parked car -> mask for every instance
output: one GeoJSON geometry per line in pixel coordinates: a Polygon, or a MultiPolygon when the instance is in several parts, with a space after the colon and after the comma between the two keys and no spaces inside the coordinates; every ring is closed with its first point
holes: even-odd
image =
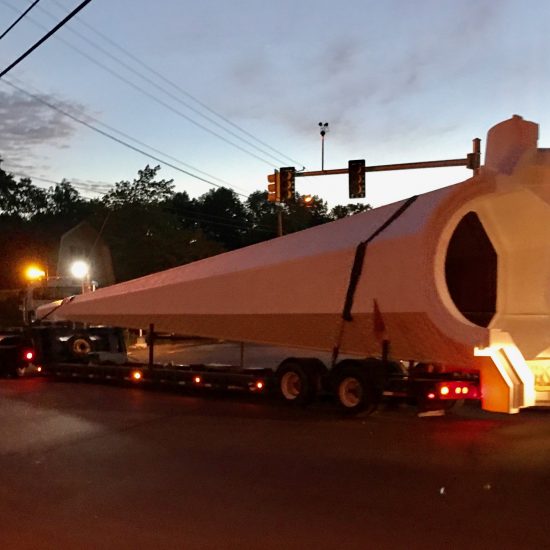
{"type": "Polygon", "coordinates": [[[25,334],[17,332],[5,332],[0,334],[0,376],[10,376],[21,377],[38,369],[33,362],[35,358],[35,350],[32,341],[25,334]]]}

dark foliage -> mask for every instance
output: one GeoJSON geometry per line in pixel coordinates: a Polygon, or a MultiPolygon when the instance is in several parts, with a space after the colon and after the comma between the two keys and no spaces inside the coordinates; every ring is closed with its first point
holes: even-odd
{"type": "Polygon", "coordinates": [[[338,206],[329,212],[325,202],[316,196],[307,206],[300,196],[292,205],[276,205],[267,201],[267,193],[262,191],[253,192],[244,203],[233,190],[221,187],[212,190],[193,200],[184,192],[175,192],[173,180],[158,179],[159,166],[153,167],[147,165],[133,181],[120,181],[100,200],[83,198],[67,180],[47,189],[36,187],[29,178],[17,180],[0,168],[0,250],[3,260],[0,264],[0,288],[18,288],[23,285],[22,270],[30,262],[35,262],[47,268],[50,275],[54,275],[60,238],[67,231],[82,221],[88,221],[101,235],[111,250],[116,279],[122,281],[183,264],[223,252],[276,237],[280,218],[284,233],[298,231],[370,208],[366,205],[338,206]]]}

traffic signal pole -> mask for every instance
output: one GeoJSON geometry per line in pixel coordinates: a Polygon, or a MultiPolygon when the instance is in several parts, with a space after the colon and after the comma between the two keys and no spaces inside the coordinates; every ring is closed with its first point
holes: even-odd
{"type": "MultiPolygon", "coordinates": [[[[481,141],[478,137],[473,140],[473,151],[464,158],[444,160],[406,163],[366,166],[364,172],[377,172],[399,170],[405,170],[429,168],[450,167],[465,166],[473,170],[475,176],[478,173],[480,164],[480,145],[481,141]]],[[[329,175],[348,174],[348,168],[301,172],[296,172],[294,177],[318,176],[329,175]]]]}
{"type": "MultiPolygon", "coordinates": [[[[479,173],[481,157],[480,147],[482,141],[478,138],[474,138],[472,151],[464,158],[393,164],[366,166],[364,159],[350,160],[347,168],[324,170],[324,154],[322,160],[322,171],[312,171],[296,172],[295,167],[285,167],[275,170],[274,174],[268,175],[268,193],[267,198],[269,202],[282,203],[289,203],[295,201],[295,178],[300,177],[333,175],[342,174],[349,174],[349,198],[365,198],[365,182],[364,173],[369,172],[375,172],[464,166],[473,171],[475,176],[479,173]]],[[[282,235],[280,212],[279,213],[278,234],[282,235]]],[[[322,123],[318,123],[322,128],[321,135],[323,139],[326,130],[322,123]]]]}

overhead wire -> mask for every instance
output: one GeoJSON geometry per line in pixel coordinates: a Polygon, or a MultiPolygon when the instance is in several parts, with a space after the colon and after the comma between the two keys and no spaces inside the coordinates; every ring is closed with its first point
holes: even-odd
{"type": "MultiPolygon", "coordinates": [[[[222,187],[212,182],[200,177],[185,170],[180,169],[173,165],[123,141],[97,128],[83,120],[48,102],[42,98],[33,94],[6,80],[4,80],[5,83],[23,93],[44,104],[62,114],[70,118],[76,122],[82,124],[95,131],[133,150],[160,162],[172,168],[195,178],[206,182],[216,187],[222,187]]],[[[85,0],[66,17],[61,21],[21,56],[1,73],[0,77],[2,77],[19,63],[55,33],[88,4],[92,0],[85,0]]],[[[158,150],[153,148],[136,139],[105,124],[98,121],[98,123],[124,136],[153,150],[162,154],[164,154],[158,150]]],[[[37,0],[21,15],[16,22],[20,21],[33,7],[37,4],[39,0],[37,0]]],[[[76,50],[80,53],[84,55],[92,61],[97,63],[103,68],[107,68],[83,52],[78,49],[76,50]]],[[[98,46],[94,46],[116,61],[117,59],[102,48],[98,46]]],[[[124,66],[138,75],[140,74],[133,70],[126,64],[120,61],[119,62],[124,66]]],[[[57,184],[58,183],[51,180],[47,180],[43,178],[34,178],[51,183],[57,184]]],[[[218,125],[223,129],[223,127],[208,117],[206,119],[218,125]]],[[[143,75],[140,75],[149,82],[152,83],[152,81],[143,75]]],[[[196,112],[199,112],[187,104],[183,104],[190,108],[196,112]]],[[[172,94],[163,90],[173,98],[178,99],[172,94]]],[[[173,157],[171,157],[174,161],[181,162],[173,157]]],[[[235,194],[248,198],[240,193],[235,194]]],[[[131,82],[125,80],[128,84],[133,85],[131,82]]],[[[101,194],[98,190],[94,192],[101,194]]],[[[13,28],[13,24],[10,28],[13,28]]],[[[118,76],[115,72],[115,76],[118,76]]],[[[238,137],[236,134],[232,134],[238,137]]],[[[194,169],[196,170],[200,172],[200,170],[194,169]]],[[[2,36],[6,34],[5,32],[2,36]]],[[[252,144],[252,146],[257,147],[252,144]]],[[[268,153],[268,155],[273,156],[268,153]]]]}
{"type": "MultiPolygon", "coordinates": [[[[282,158],[286,159],[285,163],[289,161],[296,165],[301,165],[305,168],[301,162],[292,158],[275,148],[234,122],[210,107],[193,95],[133,54],[128,50],[97,29],[92,26],[82,19],[77,18],[78,23],[83,26],[129,58],[138,65],[150,72],[150,73],[170,86],[181,94],[193,101],[203,109],[262,145],[270,149],[282,158]]],[[[212,120],[196,109],[186,103],[182,103],[190,109],[209,120],[212,120]]],[[[56,0],[52,1],[61,9],[66,9],[56,0]]],[[[118,60],[124,66],[128,68],[128,65],[118,60]]],[[[42,11],[48,13],[45,9],[41,7],[42,11]]],[[[168,94],[164,88],[158,88],[161,89],[168,94]]],[[[106,54],[113,58],[112,54],[106,54]]],[[[152,82],[149,78],[147,82],[152,82]]],[[[142,74],[142,78],[146,78],[142,74]]]]}
{"type": "MultiPolygon", "coordinates": [[[[78,47],[61,37],[56,37],[63,43],[87,59],[91,62],[143,95],[154,101],[197,127],[241,151],[274,168],[279,166],[270,161],[232,141],[226,137],[202,124],[142,87],[117,72],[78,47]]],[[[45,28],[44,26],[33,19],[29,18],[37,27],[45,28]]],[[[4,4],[17,11],[18,10],[3,0],[4,4]]],[[[102,48],[98,46],[93,46],[99,49],[102,48]]],[[[149,80],[146,76],[142,78],[149,80]]],[[[124,62],[120,63],[124,66],[124,62]]]]}
{"type": "Polygon", "coordinates": [[[0,36],[0,40],[4,38],[31,10],[40,0],[34,0],[30,6],[24,11],[21,14],[0,36]]]}
{"type": "MultiPolygon", "coordinates": [[[[218,188],[223,186],[210,180],[179,167],[174,164],[163,159],[129,143],[89,123],[44,99],[3,78],[2,82],[56,111],[99,134],[112,140],[146,157],[154,160],[177,171],[185,174],[198,180],[218,188]]],[[[234,191],[238,195],[248,198],[247,195],[234,191]]]]}
{"type": "MultiPolygon", "coordinates": [[[[11,86],[41,102],[53,108],[57,111],[67,116],[73,120],[81,123],[93,130],[98,131],[102,134],[118,142],[144,154],[150,156],[146,153],[139,150],[128,144],[125,144],[122,140],[118,140],[116,137],[110,136],[106,133],[81,120],[66,112],[56,106],[50,104],[45,100],[28,92],[4,79],[3,82],[11,86]]],[[[211,214],[197,213],[202,218],[206,217],[224,219],[232,225],[239,225],[237,221],[234,222],[228,218],[211,214]]],[[[189,173],[180,169],[180,170],[187,174],[207,182],[218,188],[222,188],[223,186],[215,184],[204,179],[189,173]]],[[[34,179],[58,185],[60,182],[39,177],[34,177],[34,179]]],[[[177,170],[178,168],[169,164],[158,158],[152,156],[152,158],[177,170]]],[[[272,230],[265,226],[259,225],[255,226],[263,231],[271,232],[272,230]]],[[[210,223],[222,223],[212,220],[200,220],[200,218],[196,218],[198,222],[203,221],[210,223]]],[[[27,177],[33,180],[33,177],[19,172],[15,174],[23,177],[27,177]]],[[[103,196],[110,191],[98,191],[91,191],[103,196]]],[[[233,192],[238,195],[248,199],[248,196],[238,193],[233,188],[233,192]]],[[[74,184],[70,182],[75,188],[82,188],[82,184],[74,184]]],[[[247,226],[241,225],[240,226],[244,228],[247,226]]]]}
{"type": "Polygon", "coordinates": [[[0,78],[1,78],[22,61],[36,49],[53,35],[88,4],[92,1],[90,0],[85,0],[73,10],[62,20],[50,30],[40,39],[0,73],[0,78]]]}
{"type": "MultiPolygon", "coordinates": [[[[73,106],[72,109],[93,122],[98,125],[125,138],[130,140],[135,143],[178,163],[178,164],[203,175],[220,183],[227,187],[237,190],[245,191],[243,189],[230,183],[223,179],[208,173],[167,153],[156,148],[110,125],[101,121],[94,117],[73,106]]],[[[24,83],[19,79],[12,76],[10,78],[20,83],[21,86],[25,86],[25,89],[32,88],[39,98],[41,93],[36,88],[24,83]]]]}
{"type": "MultiPolygon", "coordinates": [[[[186,220],[206,223],[226,227],[248,229],[246,225],[238,221],[224,216],[220,216],[215,214],[199,212],[183,208],[179,206],[170,206],[162,204],[162,209],[175,213],[183,213],[186,220]]],[[[51,184],[58,185],[62,182],[40,177],[17,171],[11,170],[7,166],[7,171],[12,175],[27,179],[40,181],[51,184]]],[[[262,224],[255,224],[254,229],[262,232],[271,233],[275,233],[275,228],[270,228],[262,224]]],[[[83,188],[87,190],[85,185],[79,184],[72,181],[67,181],[71,186],[78,190],[83,188]]],[[[113,187],[108,184],[103,185],[111,187],[111,189],[100,191],[92,191],[101,196],[106,195],[113,187]]]]}
{"type": "MultiPolygon", "coordinates": [[[[83,182],[76,181],[63,178],[66,181],[73,187],[78,190],[103,195],[107,193],[113,185],[107,183],[95,184],[87,184],[83,182]],[[103,187],[103,190],[94,189],[95,185],[103,187]]],[[[38,181],[55,185],[60,185],[64,180],[58,181],[18,171],[10,169],[9,166],[5,169],[12,175],[22,178],[27,178],[33,181],[38,181]]]]}

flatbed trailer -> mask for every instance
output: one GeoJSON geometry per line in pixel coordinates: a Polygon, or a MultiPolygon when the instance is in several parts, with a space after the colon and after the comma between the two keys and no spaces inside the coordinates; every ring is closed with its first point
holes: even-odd
{"type": "Polygon", "coordinates": [[[43,368],[44,374],[55,377],[77,379],[86,379],[100,381],[129,382],[133,384],[148,385],[158,385],[189,388],[202,388],[237,389],[260,392],[266,390],[269,383],[273,381],[273,372],[269,369],[249,369],[245,371],[235,366],[215,366],[198,364],[188,365],[155,365],[152,369],[148,364],[130,363],[120,365],[96,363],[74,363],[52,363],[43,368]]]}
{"type": "Polygon", "coordinates": [[[435,365],[443,371],[480,372],[482,408],[493,412],[516,413],[529,406],[550,406],[550,223],[550,149],[538,148],[538,125],[515,115],[488,130],[484,163],[465,181],[309,229],[84,294],[58,305],[54,315],[63,320],[178,334],[191,334],[205,338],[311,350],[311,359],[285,360],[277,370],[278,388],[287,401],[310,402],[321,387],[329,388],[350,412],[372,408],[385,389],[388,375],[379,371],[400,361],[435,365]],[[330,354],[333,358],[320,364],[315,358],[316,353],[330,354]]]}
{"type": "MultiPolygon", "coordinates": [[[[336,381],[328,371],[321,370],[321,362],[310,358],[291,358],[284,360],[276,371],[266,368],[244,368],[232,365],[208,364],[166,365],[160,364],[128,363],[120,365],[100,363],[92,356],[89,362],[53,362],[43,366],[43,373],[48,376],[65,380],[81,381],[85,380],[103,383],[121,383],[132,385],[187,390],[202,390],[237,391],[275,396],[288,403],[303,406],[309,404],[317,394],[334,394],[336,381]]],[[[373,412],[383,400],[401,401],[417,406],[422,410],[451,408],[457,401],[480,399],[479,376],[474,373],[443,373],[432,375],[425,374],[421,375],[411,374],[402,364],[393,362],[384,364],[382,360],[369,359],[359,367],[376,374],[368,385],[349,387],[347,397],[340,395],[338,400],[344,413],[373,412]],[[370,392],[367,400],[361,393],[365,391],[370,392]]],[[[350,362],[350,367],[358,368],[356,360],[350,362]]]]}

